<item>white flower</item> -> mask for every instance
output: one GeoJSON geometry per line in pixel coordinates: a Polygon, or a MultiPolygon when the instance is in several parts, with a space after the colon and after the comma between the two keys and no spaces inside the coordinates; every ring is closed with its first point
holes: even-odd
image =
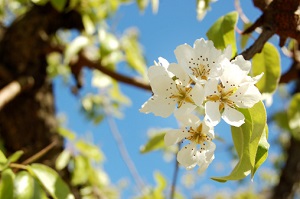
{"type": "Polygon", "coordinates": [[[147,101],[142,105],[141,112],[148,113],[153,112],[156,116],[167,117],[173,113],[176,107],[179,109],[175,110],[181,114],[186,114],[194,110],[197,106],[201,106],[203,101],[204,95],[204,88],[200,85],[190,85],[191,81],[189,76],[185,72],[178,64],[173,63],[169,65],[168,61],[162,58],[159,58],[159,63],[155,63],[155,65],[150,67],[148,71],[148,75],[151,87],[153,92],[153,96],[147,101]]]}
{"type": "Polygon", "coordinates": [[[202,38],[194,41],[194,48],[186,44],[181,45],[177,47],[174,51],[179,65],[183,67],[185,71],[189,74],[194,81],[203,84],[210,78],[219,77],[222,73],[222,67],[220,63],[224,58],[230,59],[231,53],[231,46],[227,47],[224,52],[215,48],[213,42],[209,40],[207,41],[202,38]]]}
{"type": "Polygon", "coordinates": [[[214,138],[214,134],[213,127],[208,123],[204,121],[200,121],[195,115],[190,115],[180,119],[188,126],[184,129],[171,130],[167,132],[164,138],[164,141],[167,146],[175,144],[185,139],[190,140],[190,143],[184,146],[180,150],[177,155],[177,161],[187,169],[191,169],[198,165],[199,167],[198,172],[199,174],[205,171],[214,158],[214,152],[216,147],[212,140],[214,138]]]}
{"type": "Polygon", "coordinates": [[[261,100],[261,94],[257,88],[254,84],[260,79],[263,74],[257,76],[253,78],[247,75],[251,68],[251,63],[247,61],[241,56],[237,56],[236,59],[230,62],[229,60],[223,60],[222,64],[224,69],[223,74],[219,78],[211,79],[206,83],[205,88],[205,97],[206,95],[205,110],[206,116],[211,123],[215,126],[220,122],[221,116],[224,120],[224,121],[233,126],[240,127],[244,122],[244,115],[235,108],[250,108],[259,101],[261,100]]]}

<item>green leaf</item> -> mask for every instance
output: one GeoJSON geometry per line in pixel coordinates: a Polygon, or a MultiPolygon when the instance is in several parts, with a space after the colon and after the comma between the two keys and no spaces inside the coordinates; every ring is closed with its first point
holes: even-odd
{"type": "Polygon", "coordinates": [[[0,171],[4,170],[8,165],[8,162],[6,157],[2,151],[0,149],[0,171]]]}
{"type": "Polygon", "coordinates": [[[254,175],[255,170],[255,166],[261,166],[256,162],[256,158],[259,146],[260,141],[264,132],[264,129],[266,125],[266,111],[264,106],[262,102],[260,101],[251,108],[249,109],[238,109],[243,113],[245,117],[245,123],[240,127],[231,127],[233,142],[239,158],[239,161],[235,167],[232,171],[228,176],[220,177],[215,177],[211,179],[221,182],[225,182],[228,180],[239,180],[244,178],[252,172],[254,175]]]}
{"type": "Polygon", "coordinates": [[[22,150],[18,150],[20,151],[17,151],[8,157],[8,161],[11,162],[15,162],[22,156],[24,152],[22,150]]]}
{"type": "Polygon", "coordinates": [[[136,2],[138,6],[141,11],[144,11],[147,6],[148,6],[149,0],[136,0],[136,2]]]}
{"type": "Polygon", "coordinates": [[[281,74],[280,57],[279,53],[275,46],[270,43],[266,43],[263,48],[261,53],[256,53],[252,60],[252,72],[253,76],[259,75],[263,72],[264,72],[264,76],[260,79],[256,85],[262,94],[263,93],[273,93],[276,89],[278,85],[279,79],[281,74]]]}
{"type": "Polygon", "coordinates": [[[50,0],[50,1],[52,5],[56,10],[60,12],[63,11],[67,2],[67,0],[50,0]]]}
{"type": "Polygon", "coordinates": [[[142,49],[138,41],[138,32],[134,29],[132,29],[126,32],[128,33],[123,37],[121,41],[122,47],[125,53],[125,57],[128,65],[137,72],[144,78],[146,78],[146,71],[147,67],[145,59],[143,55],[142,49]]]}
{"type": "Polygon", "coordinates": [[[270,145],[267,140],[268,138],[268,126],[266,125],[262,135],[259,142],[257,151],[255,159],[255,164],[253,169],[251,173],[251,174],[252,179],[254,175],[257,170],[267,158],[268,154],[268,152],[270,145]]]}
{"type": "Polygon", "coordinates": [[[89,161],[86,157],[79,155],[75,157],[74,158],[74,169],[72,173],[72,179],[71,181],[72,185],[76,186],[78,185],[82,185],[86,183],[88,179],[89,167],[90,169],[89,161]],[[85,172],[82,172],[83,171],[85,172]]]}
{"type": "Polygon", "coordinates": [[[66,149],[62,151],[57,158],[55,163],[55,167],[57,170],[61,170],[65,168],[68,164],[70,160],[71,156],[71,154],[69,150],[66,149]]]}
{"type": "Polygon", "coordinates": [[[99,148],[99,147],[93,145],[85,142],[81,140],[76,142],[76,148],[84,155],[97,161],[102,161],[104,159],[104,155],[103,154],[99,148]]]}
{"type": "Polygon", "coordinates": [[[153,192],[153,197],[151,198],[159,199],[163,199],[165,198],[164,193],[164,189],[165,189],[167,185],[167,181],[161,173],[157,172],[155,172],[154,175],[155,180],[157,185],[156,186],[153,192]]]}
{"type": "Polygon", "coordinates": [[[11,199],[13,198],[14,186],[14,180],[15,176],[11,169],[5,169],[1,174],[0,191],[0,198],[3,199],[11,199]]]}
{"type": "Polygon", "coordinates": [[[57,172],[51,168],[45,165],[36,163],[29,166],[28,165],[28,170],[32,172],[47,191],[54,199],[74,199],[74,196],[72,195],[68,186],[61,178],[57,172]]]}
{"type": "Polygon", "coordinates": [[[164,131],[156,133],[152,136],[151,136],[145,145],[141,147],[140,152],[142,153],[146,153],[163,148],[164,147],[165,147],[164,141],[164,137],[166,132],[164,131]]]}
{"type": "Polygon", "coordinates": [[[15,186],[14,195],[14,199],[25,199],[30,198],[34,199],[35,198],[42,199],[46,199],[48,198],[45,192],[39,184],[39,182],[35,179],[26,171],[21,171],[19,172],[18,172],[14,181],[14,188],[15,186]]]}
{"type": "Polygon", "coordinates": [[[228,45],[231,45],[232,49],[232,57],[234,57],[237,53],[236,41],[235,36],[235,31],[234,29],[236,25],[238,18],[238,13],[234,11],[235,12],[231,12],[226,15],[219,18],[210,28],[207,32],[206,34],[208,38],[208,39],[213,41],[216,48],[221,50],[225,49],[228,45]]]}
{"type": "Polygon", "coordinates": [[[294,95],[291,100],[287,111],[288,121],[289,126],[291,130],[292,135],[297,139],[300,139],[300,93],[298,93],[294,95]]]}
{"type": "Polygon", "coordinates": [[[60,126],[57,130],[59,134],[65,138],[69,139],[70,140],[74,140],[76,137],[75,133],[71,131],[68,129],[61,127],[60,126]]]}

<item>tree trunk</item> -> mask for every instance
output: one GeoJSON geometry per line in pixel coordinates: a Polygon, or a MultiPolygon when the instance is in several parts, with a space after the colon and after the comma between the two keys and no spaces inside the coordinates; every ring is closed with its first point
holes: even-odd
{"type": "Polygon", "coordinates": [[[47,49],[50,45],[50,38],[59,28],[75,28],[81,31],[82,27],[81,17],[79,13],[72,11],[61,13],[57,12],[49,3],[44,6],[34,6],[26,13],[22,16],[18,18],[3,32],[0,44],[0,90],[12,81],[28,77],[33,78],[34,84],[32,88],[23,92],[7,104],[0,112],[0,137],[5,149],[6,156],[18,150],[23,150],[24,154],[20,162],[32,156],[51,143],[56,142],[55,146],[44,156],[37,161],[52,167],[54,166],[56,157],[63,149],[63,138],[56,133],[57,125],[55,114],[55,108],[52,84],[47,77],[46,70],[47,64],[46,59],[47,53],[47,49]]]}

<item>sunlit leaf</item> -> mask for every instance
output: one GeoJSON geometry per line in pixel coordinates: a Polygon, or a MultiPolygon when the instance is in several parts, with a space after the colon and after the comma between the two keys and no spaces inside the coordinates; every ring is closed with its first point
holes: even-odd
{"type": "Polygon", "coordinates": [[[84,184],[87,182],[89,173],[89,169],[90,165],[89,166],[89,161],[86,157],[79,155],[75,157],[74,158],[74,168],[72,172],[72,178],[71,183],[75,186],[84,184]]]}
{"type": "Polygon", "coordinates": [[[57,158],[55,163],[55,167],[57,170],[61,170],[65,168],[68,164],[70,160],[71,156],[71,154],[69,150],[66,149],[62,151],[57,158]]]}
{"type": "Polygon", "coordinates": [[[4,170],[8,165],[8,162],[6,157],[2,151],[0,149],[0,171],[4,170]]]}
{"type": "Polygon", "coordinates": [[[8,157],[8,161],[11,162],[15,162],[22,156],[24,152],[22,150],[18,150],[20,151],[17,151],[8,157]]]}
{"type": "Polygon", "coordinates": [[[95,33],[95,26],[89,15],[85,14],[82,15],[82,20],[84,27],[85,30],[88,34],[93,35],[91,34],[95,33]]]}
{"type": "Polygon", "coordinates": [[[50,1],[52,5],[56,10],[61,12],[62,11],[63,11],[67,2],[67,0],[50,0],[50,1]]]}
{"type": "Polygon", "coordinates": [[[230,180],[239,180],[244,178],[250,174],[255,172],[255,166],[260,166],[256,161],[257,152],[259,147],[259,143],[261,140],[266,124],[266,113],[265,108],[262,102],[259,102],[249,109],[238,109],[243,113],[245,117],[245,123],[240,127],[231,127],[232,136],[235,148],[239,157],[239,161],[235,167],[232,171],[228,176],[220,177],[215,177],[211,179],[221,182],[224,182],[230,180]]]}
{"type": "Polygon", "coordinates": [[[157,150],[162,148],[165,147],[164,141],[164,137],[166,132],[162,131],[164,132],[155,133],[155,135],[151,136],[145,145],[141,147],[140,151],[142,152],[140,153],[145,153],[150,152],[154,150],[157,150]]]}
{"type": "Polygon", "coordinates": [[[6,169],[1,173],[0,190],[0,198],[3,199],[11,199],[13,198],[14,188],[14,180],[15,176],[12,170],[10,169],[6,169]]]}
{"type": "Polygon", "coordinates": [[[87,143],[81,140],[76,142],[76,148],[84,155],[97,161],[102,161],[104,159],[104,155],[103,154],[99,148],[99,147],[92,145],[91,143],[87,143]]]}
{"type": "Polygon", "coordinates": [[[263,76],[256,85],[262,94],[263,93],[273,93],[276,89],[278,85],[279,79],[281,74],[280,57],[279,53],[275,46],[274,45],[270,43],[266,43],[263,48],[261,53],[256,53],[252,60],[252,72],[253,76],[260,75],[263,71],[264,75],[263,76]]]}
{"type": "Polygon", "coordinates": [[[76,137],[75,133],[71,131],[68,129],[61,127],[60,126],[57,130],[58,133],[62,136],[70,140],[74,140],[76,137]]]}
{"type": "Polygon", "coordinates": [[[206,34],[208,38],[208,39],[213,41],[216,48],[219,49],[224,49],[229,45],[231,45],[232,49],[232,57],[236,55],[237,51],[235,34],[235,30],[234,29],[236,25],[238,18],[238,13],[234,11],[235,12],[231,12],[226,15],[219,18],[210,28],[207,32],[206,34]]]}
{"type": "Polygon", "coordinates": [[[45,192],[39,184],[39,182],[35,179],[26,171],[21,171],[17,173],[17,174],[14,181],[15,188],[14,193],[14,199],[36,199],[34,198],[41,199],[45,199],[49,198],[47,197],[45,192]]]}
{"type": "Polygon", "coordinates": [[[136,2],[138,6],[141,11],[144,11],[147,6],[148,6],[149,2],[149,0],[136,0],[136,2]]]}
{"type": "Polygon", "coordinates": [[[253,169],[251,173],[251,175],[252,179],[254,175],[257,170],[263,163],[267,158],[268,156],[268,152],[270,145],[267,140],[268,138],[268,127],[267,124],[259,142],[257,151],[255,159],[255,164],[253,169]]]}
{"type": "Polygon", "coordinates": [[[74,197],[70,191],[69,187],[68,186],[62,179],[56,171],[49,167],[45,165],[37,163],[30,165],[29,167],[28,165],[28,169],[32,172],[47,191],[54,199],[74,199],[74,197]]]}
{"type": "Polygon", "coordinates": [[[292,134],[296,139],[300,139],[300,93],[298,93],[294,95],[291,100],[287,111],[288,121],[289,126],[291,130],[292,134]]]}

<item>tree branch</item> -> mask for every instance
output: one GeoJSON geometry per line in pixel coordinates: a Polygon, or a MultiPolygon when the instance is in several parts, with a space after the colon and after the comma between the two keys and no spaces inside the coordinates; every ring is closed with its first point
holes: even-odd
{"type": "Polygon", "coordinates": [[[31,77],[22,77],[17,80],[13,81],[0,90],[0,110],[8,103],[14,99],[17,96],[24,91],[30,88],[34,85],[34,79],[31,77]]]}

